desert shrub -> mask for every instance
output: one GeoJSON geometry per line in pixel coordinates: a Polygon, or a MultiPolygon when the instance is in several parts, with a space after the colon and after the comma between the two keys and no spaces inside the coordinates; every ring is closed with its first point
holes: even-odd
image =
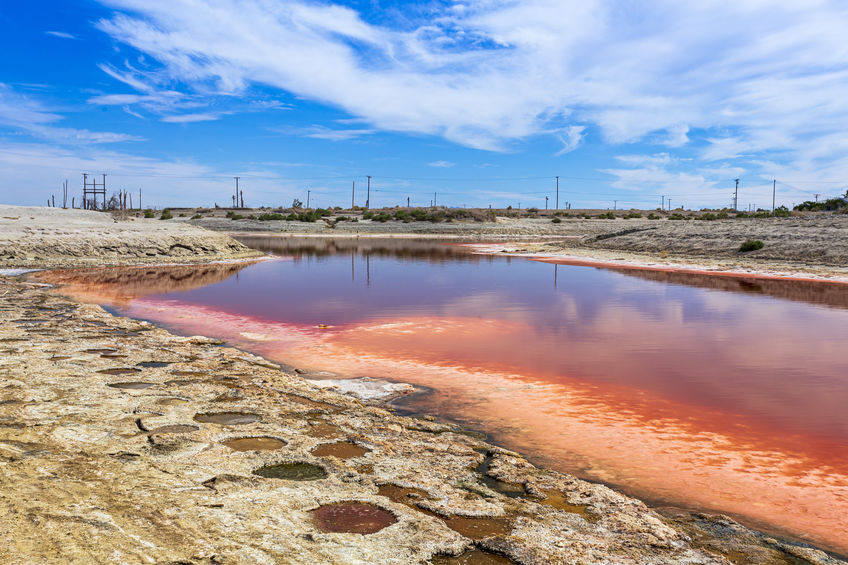
{"type": "Polygon", "coordinates": [[[200,214],[195,214],[195,215],[190,218],[190,219],[194,220],[201,219],[203,216],[200,214]]]}
{"type": "Polygon", "coordinates": [[[747,218],[751,217],[749,214],[743,211],[739,212],[737,212],[735,216],[737,218],[747,218]]]}
{"type": "Polygon", "coordinates": [[[708,221],[714,221],[718,219],[718,218],[715,214],[708,212],[694,217],[695,220],[708,221]]]}
{"type": "Polygon", "coordinates": [[[411,218],[415,221],[425,221],[427,218],[427,212],[422,209],[414,209],[409,212],[411,218]]]}
{"type": "Polygon", "coordinates": [[[668,216],[668,220],[684,220],[685,218],[682,214],[678,213],[674,213],[668,216]]]}
{"type": "Polygon", "coordinates": [[[562,221],[559,217],[555,217],[551,220],[552,222],[553,223],[561,223],[562,221]]]}
{"type": "Polygon", "coordinates": [[[372,220],[377,222],[384,223],[392,219],[392,215],[389,214],[385,212],[380,212],[374,215],[373,214],[372,220]]]}
{"type": "Polygon", "coordinates": [[[240,220],[244,219],[244,216],[240,214],[235,213],[231,213],[228,217],[232,220],[240,220]]]}
{"type": "Polygon", "coordinates": [[[738,252],[747,252],[764,248],[764,243],[759,240],[748,240],[741,244],[738,252]]]}
{"type": "Polygon", "coordinates": [[[611,219],[613,220],[617,218],[613,212],[607,212],[605,213],[600,214],[596,217],[599,219],[611,219]]]}
{"type": "Polygon", "coordinates": [[[362,218],[366,220],[370,220],[374,217],[374,213],[370,211],[367,211],[363,213],[362,218]]]}
{"type": "Polygon", "coordinates": [[[285,220],[285,215],[278,213],[265,213],[260,215],[256,218],[260,221],[270,221],[285,220]]]}
{"type": "Polygon", "coordinates": [[[634,211],[623,216],[624,219],[642,218],[642,214],[638,212],[634,211]]]}
{"type": "Polygon", "coordinates": [[[154,218],[155,216],[154,212],[150,209],[146,209],[144,212],[144,218],[154,218]]]}
{"type": "Polygon", "coordinates": [[[304,206],[303,205],[302,201],[296,198],[294,198],[292,204],[291,208],[301,208],[304,206]]]}
{"type": "Polygon", "coordinates": [[[787,207],[785,206],[780,206],[774,210],[773,215],[775,217],[789,217],[791,213],[787,207]]]}
{"type": "Polygon", "coordinates": [[[725,219],[729,218],[729,214],[725,211],[723,210],[716,215],[717,219],[725,219]]]}
{"type": "Polygon", "coordinates": [[[403,209],[394,211],[394,219],[397,220],[402,221],[405,223],[409,223],[412,221],[412,217],[409,211],[403,209]]]}
{"type": "Polygon", "coordinates": [[[168,220],[173,218],[173,216],[169,209],[165,208],[162,212],[159,219],[162,220],[168,220]]]}
{"type": "Polygon", "coordinates": [[[651,220],[655,220],[660,219],[660,216],[652,212],[648,214],[647,219],[651,220]]]}
{"type": "Polygon", "coordinates": [[[446,217],[446,213],[442,210],[436,210],[427,214],[426,219],[432,223],[437,223],[445,221],[446,217]]]}

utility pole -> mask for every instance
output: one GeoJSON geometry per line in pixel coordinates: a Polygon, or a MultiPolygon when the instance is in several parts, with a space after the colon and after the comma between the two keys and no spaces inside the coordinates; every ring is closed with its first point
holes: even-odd
{"type": "Polygon", "coordinates": [[[410,198],[408,195],[407,200],[407,207],[409,210],[410,206],[410,198]]]}
{"type": "Polygon", "coordinates": [[[139,191],[139,209],[141,212],[142,208],[142,190],[140,186],[139,191]]]}
{"type": "Polygon", "coordinates": [[[545,199],[545,208],[547,211],[548,207],[548,202],[549,198],[546,194],[545,199]]]}
{"type": "Polygon", "coordinates": [[[735,179],[735,185],[736,185],[734,197],[734,210],[738,212],[738,194],[739,178],[735,179]]]}
{"type": "Polygon", "coordinates": [[[370,209],[370,186],[371,176],[369,175],[368,174],[367,179],[368,183],[367,188],[367,190],[366,209],[370,209]]]}
{"type": "Polygon", "coordinates": [[[311,190],[308,190],[307,193],[307,204],[306,208],[309,209],[310,207],[310,200],[311,190]]]}
{"type": "Polygon", "coordinates": [[[355,181],[352,181],[352,193],[351,206],[351,210],[355,205],[355,181]]]}
{"type": "Polygon", "coordinates": [[[438,193],[434,192],[433,207],[437,206],[437,194],[438,193]]]}
{"type": "Polygon", "coordinates": [[[667,199],[669,212],[670,211],[672,210],[671,205],[671,199],[669,198],[667,199]]]}
{"type": "Polygon", "coordinates": [[[614,210],[617,210],[617,200],[614,200],[614,210]]]}
{"type": "Polygon", "coordinates": [[[559,209],[558,203],[559,197],[559,176],[556,176],[556,194],[555,205],[555,209],[559,209]]]}
{"type": "Polygon", "coordinates": [[[776,179],[774,179],[773,182],[773,202],[772,211],[774,214],[775,209],[775,205],[776,187],[776,179]]]}
{"type": "Polygon", "coordinates": [[[814,194],[815,200],[817,203],[818,201],[818,197],[819,199],[820,194],[816,193],[818,194],[814,194]]]}
{"type": "Polygon", "coordinates": [[[240,177],[238,176],[234,176],[235,182],[235,192],[233,196],[233,207],[235,208],[238,202],[239,182],[240,177]]]}
{"type": "Polygon", "coordinates": [[[103,192],[103,210],[107,209],[106,208],[106,174],[102,174],[103,192]]]}
{"type": "Polygon", "coordinates": [[[661,203],[661,210],[665,211],[665,197],[664,195],[660,198],[662,198],[661,203]]]}
{"type": "Polygon", "coordinates": [[[243,195],[243,191],[239,191],[240,201],[240,206],[243,210],[244,206],[243,195]]]}

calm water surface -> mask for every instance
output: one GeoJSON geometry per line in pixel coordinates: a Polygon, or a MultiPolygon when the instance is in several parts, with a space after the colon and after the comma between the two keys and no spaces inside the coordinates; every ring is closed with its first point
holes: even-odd
{"type": "Polygon", "coordinates": [[[339,240],[257,237],[245,242],[273,252],[275,259],[250,265],[90,270],[50,274],[78,297],[111,305],[128,315],[154,320],[178,331],[220,336],[245,349],[297,366],[342,374],[390,378],[431,388],[434,392],[407,400],[407,408],[439,415],[487,431],[499,442],[549,466],[614,485],[651,501],[735,513],[756,525],[777,528],[843,553],[848,552],[848,306],[848,286],[554,265],[524,259],[474,255],[463,247],[411,240],[339,240]]]}

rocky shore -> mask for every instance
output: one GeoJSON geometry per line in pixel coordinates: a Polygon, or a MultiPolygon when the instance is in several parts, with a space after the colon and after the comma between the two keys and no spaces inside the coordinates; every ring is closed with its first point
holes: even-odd
{"type": "MultiPolygon", "coordinates": [[[[7,563],[478,563],[776,563],[843,563],[819,550],[750,530],[723,516],[652,510],[641,502],[606,487],[536,467],[520,455],[492,445],[480,434],[429,419],[398,416],[389,407],[310,382],[294,371],[204,337],[180,337],[145,322],[113,316],[98,306],[71,301],[51,287],[17,277],[0,276],[0,526],[6,534],[0,549],[0,562],[7,563]]],[[[68,241],[86,241],[81,248],[54,250],[48,258],[26,257],[24,266],[115,264],[174,261],[168,253],[111,257],[101,242],[130,241],[117,223],[95,237],[86,232],[68,241]]],[[[197,233],[161,233],[162,238],[198,237],[193,260],[255,256],[222,234],[197,233]],[[215,246],[230,250],[217,256],[215,246]]],[[[36,237],[46,246],[68,229],[55,225],[36,237]]],[[[22,259],[0,254],[0,267],[20,267],[22,259]]]]}

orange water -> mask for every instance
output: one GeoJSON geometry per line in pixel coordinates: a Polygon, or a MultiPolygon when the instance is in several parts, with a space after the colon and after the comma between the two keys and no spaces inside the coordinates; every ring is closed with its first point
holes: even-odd
{"type": "Polygon", "coordinates": [[[468,255],[458,248],[421,242],[281,242],[269,239],[266,245],[294,260],[264,262],[231,272],[196,277],[173,292],[163,292],[161,273],[154,276],[153,294],[146,294],[144,279],[150,274],[104,276],[103,270],[62,274],[68,293],[110,303],[125,314],[157,321],[178,331],[218,336],[240,347],[295,366],[352,377],[369,376],[404,381],[433,389],[428,395],[416,396],[404,407],[453,419],[491,434],[498,441],[554,468],[615,485],[652,501],[730,513],[843,553],[848,551],[848,358],[843,341],[848,334],[848,286],[691,276],[683,278],[468,255]]]}

